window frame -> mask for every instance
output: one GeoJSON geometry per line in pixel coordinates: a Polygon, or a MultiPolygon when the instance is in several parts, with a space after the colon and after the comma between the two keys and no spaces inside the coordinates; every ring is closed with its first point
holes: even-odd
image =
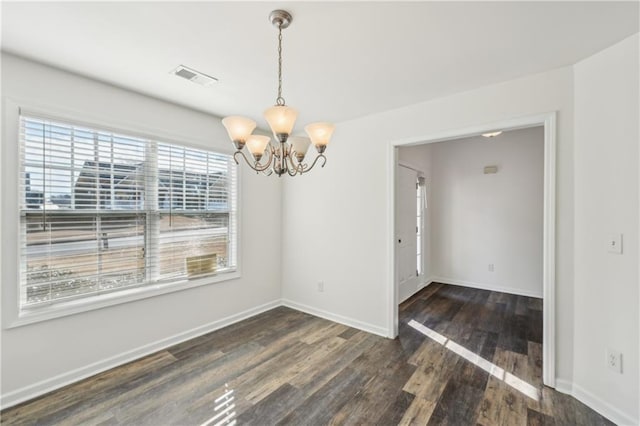
{"type": "Polygon", "coordinates": [[[419,237],[419,243],[416,248],[416,277],[424,277],[424,266],[425,262],[424,251],[424,235],[425,195],[426,189],[423,190],[420,186],[420,180],[425,178],[421,173],[418,173],[416,181],[416,209],[417,213],[416,218],[416,222],[417,228],[416,237],[419,237]]]}
{"type": "Polygon", "coordinates": [[[235,216],[236,236],[236,265],[235,270],[190,279],[186,277],[173,281],[137,286],[119,291],[85,297],[31,309],[21,309],[20,298],[21,273],[20,254],[21,246],[19,185],[21,176],[20,151],[20,117],[32,115],[41,118],[50,119],[151,140],[161,143],[174,144],[193,149],[213,151],[225,155],[233,155],[233,148],[222,145],[212,146],[203,139],[199,142],[195,139],[170,133],[156,128],[152,129],[143,127],[136,123],[117,121],[71,110],[48,106],[39,106],[4,97],[2,118],[3,128],[0,162],[2,169],[0,176],[0,193],[6,204],[14,206],[3,210],[0,214],[0,221],[2,225],[0,249],[0,253],[5,253],[10,250],[16,254],[7,261],[3,254],[0,266],[0,276],[3,283],[10,282],[11,284],[2,286],[3,328],[7,329],[149,298],[157,296],[237,279],[242,276],[242,173],[239,168],[236,172],[235,216]],[[14,226],[5,226],[9,222],[14,226]]]}

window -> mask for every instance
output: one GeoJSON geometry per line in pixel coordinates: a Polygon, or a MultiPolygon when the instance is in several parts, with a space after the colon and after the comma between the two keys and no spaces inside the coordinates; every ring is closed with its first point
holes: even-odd
{"type": "Polygon", "coordinates": [[[193,279],[236,271],[237,183],[236,168],[231,156],[219,153],[32,116],[20,116],[21,173],[20,200],[20,311],[61,304],[75,299],[99,297],[104,294],[166,284],[183,285],[193,279]]]}

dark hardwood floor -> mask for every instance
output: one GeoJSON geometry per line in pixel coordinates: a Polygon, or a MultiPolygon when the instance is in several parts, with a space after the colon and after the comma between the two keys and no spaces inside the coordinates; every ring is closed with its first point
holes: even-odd
{"type": "Polygon", "coordinates": [[[409,424],[490,425],[607,425],[611,423],[578,401],[541,385],[542,303],[537,299],[439,284],[432,284],[401,305],[399,339],[390,340],[286,308],[278,308],[103,373],[1,412],[1,424],[38,424],[215,425],[228,415],[239,425],[409,424]]]}

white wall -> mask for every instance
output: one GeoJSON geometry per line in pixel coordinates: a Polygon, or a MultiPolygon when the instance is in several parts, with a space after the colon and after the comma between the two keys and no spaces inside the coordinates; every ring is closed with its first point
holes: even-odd
{"type": "Polygon", "coordinates": [[[430,207],[433,233],[431,237],[432,269],[433,279],[439,282],[452,283],[542,298],[543,280],[543,217],[544,127],[536,127],[505,132],[496,137],[488,139],[481,136],[431,144],[432,171],[430,207]],[[483,174],[484,166],[498,166],[497,174],[483,174]],[[494,264],[494,272],[489,271],[489,264],[494,264]]]}
{"type": "Polygon", "coordinates": [[[301,178],[285,180],[283,193],[284,233],[283,257],[288,262],[283,270],[283,297],[299,306],[333,314],[367,326],[371,330],[385,332],[389,329],[389,260],[388,229],[391,208],[388,204],[389,144],[393,141],[420,138],[451,130],[558,110],[557,133],[557,213],[556,319],[557,377],[570,383],[573,370],[573,70],[568,67],[454,95],[337,124],[334,138],[327,151],[328,161],[324,169],[301,178]],[[325,292],[319,293],[316,289],[317,280],[325,280],[325,292]]]}
{"type": "Polygon", "coordinates": [[[639,38],[637,34],[575,65],[575,337],[574,388],[578,397],[593,406],[599,405],[619,411],[621,424],[638,423],[639,387],[638,380],[640,359],[638,354],[639,318],[638,232],[640,215],[638,203],[638,162],[639,130],[638,80],[640,73],[638,62],[639,38]],[[606,348],[622,351],[624,375],[607,370],[605,364],[606,348]],[[607,253],[607,238],[614,233],[624,234],[622,255],[607,253]]]}
{"type": "MultiPolygon", "coordinates": [[[[6,314],[1,332],[2,350],[2,371],[1,386],[4,405],[115,363],[168,342],[173,336],[185,337],[191,332],[202,333],[220,320],[265,308],[264,304],[278,304],[281,296],[280,255],[279,237],[281,226],[281,188],[279,179],[267,179],[247,172],[248,168],[241,167],[241,278],[11,329],[6,329],[6,314]]],[[[218,118],[154,99],[8,55],[2,54],[2,95],[19,103],[75,111],[81,116],[151,133],[156,131],[209,148],[230,149],[230,142],[218,118]]],[[[3,135],[2,146],[2,262],[3,311],[11,301],[6,296],[8,288],[15,285],[17,259],[14,247],[18,236],[15,191],[6,189],[15,187],[15,159],[17,140],[6,140],[3,135]]],[[[3,134],[7,134],[7,126],[17,126],[17,122],[3,122],[3,134]]]]}

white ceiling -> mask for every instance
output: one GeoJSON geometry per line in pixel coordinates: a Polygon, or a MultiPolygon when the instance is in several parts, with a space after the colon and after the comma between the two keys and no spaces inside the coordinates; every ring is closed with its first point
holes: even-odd
{"type": "Polygon", "coordinates": [[[127,88],[221,116],[236,114],[251,116],[265,126],[261,111],[275,102],[277,80],[276,31],[267,20],[268,12],[279,7],[289,10],[294,17],[291,27],[284,31],[284,95],[288,104],[300,110],[299,127],[311,121],[340,121],[572,64],[638,31],[638,2],[604,2],[309,2],[277,3],[269,2],[90,2],[2,3],[2,49],[127,88]],[[220,82],[209,88],[202,87],[169,74],[180,63],[219,78],[220,82]]]}

